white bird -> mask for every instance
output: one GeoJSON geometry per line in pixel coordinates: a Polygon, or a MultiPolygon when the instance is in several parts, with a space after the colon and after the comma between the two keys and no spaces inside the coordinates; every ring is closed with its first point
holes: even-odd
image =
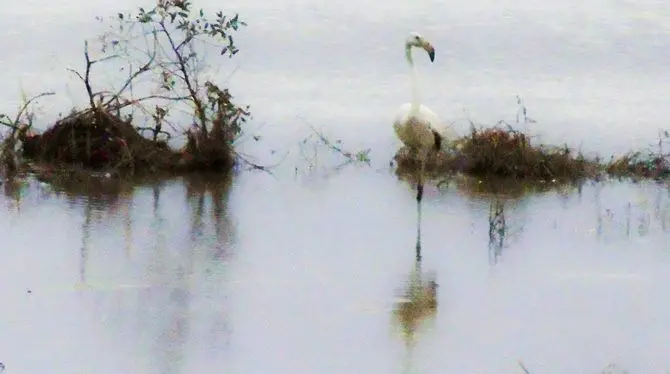
{"type": "Polygon", "coordinates": [[[446,127],[447,132],[440,133],[435,127],[440,121],[436,113],[420,102],[417,72],[412,55],[412,48],[417,47],[424,49],[433,63],[435,56],[435,50],[431,43],[415,32],[411,32],[405,43],[406,58],[411,68],[412,92],[412,102],[403,104],[397,109],[393,123],[393,127],[397,136],[413,153],[418,155],[421,165],[417,195],[417,199],[420,203],[423,193],[423,176],[426,160],[430,152],[440,150],[446,137],[451,141],[454,137],[452,128],[446,127]]]}

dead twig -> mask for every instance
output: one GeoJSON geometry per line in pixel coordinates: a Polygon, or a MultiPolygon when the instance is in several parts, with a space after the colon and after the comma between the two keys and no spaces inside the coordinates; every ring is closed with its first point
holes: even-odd
{"type": "MultiPolygon", "coordinates": [[[[370,165],[370,161],[369,156],[370,149],[366,149],[355,153],[347,151],[338,145],[341,141],[332,142],[320,131],[319,131],[309,123],[301,116],[295,116],[300,120],[307,125],[320,142],[332,151],[346,158],[347,160],[346,164],[356,162],[361,162],[370,165]]],[[[309,136],[302,141],[302,143],[306,143],[309,138],[309,136]]]]}
{"type": "Polygon", "coordinates": [[[518,361],[518,364],[520,367],[524,372],[524,374],[530,374],[529,370],[527,369],[521,361],[518,361]]]}
{"type": "Polygon", "coordinates": [[[43,92],[29,99],[22,105],[13,121],[8,121],[8,116],[4,114],[0,114],[0,124],[11,128],[15,130],[18,130],[21,118],[27,109],[33,102],[42,97],[55,95],[55,92],[43,92]]]}

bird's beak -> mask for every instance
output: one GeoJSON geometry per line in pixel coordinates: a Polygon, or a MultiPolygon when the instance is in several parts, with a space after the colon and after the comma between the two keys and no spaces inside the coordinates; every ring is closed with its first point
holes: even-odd
{"type": "Polygon", "coordinates": [[[434,61],[435,55],[435,51],[434,47],[428,42],[426,40],[423,44],[423,47],[424,49],[428,54],[431,61],[432,62],[434,61]]]}

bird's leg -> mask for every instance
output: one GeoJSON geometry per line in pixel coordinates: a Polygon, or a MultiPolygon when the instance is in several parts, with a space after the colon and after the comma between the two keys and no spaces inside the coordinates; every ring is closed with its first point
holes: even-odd
{"type": "Polygon", "coordinates": [[[420,179],[417,186],[417,195],[416,200],[417,198],[417,203],[420,204],[422,199],[423,193],[423,183],[420,179]]]}
{"type": "Polygon", "coordinates": [[[427,154],[426,149],[422,149],[418,151],[420,164],[417,187],[417,230],[416,253],[416,261],[419,262],[421,261],[421,212],[421,203],[423,195],[425,166],[427,154]]]}
{"type": "Polygon", "coordinates": [[[416,249],[416,259],[417,263],[420,263],[422,257],[421,256],[421,206],[420,202],[417,202],[417,228],[416,249]]]}
{"type": "Polygon", "coordinates": [[[427,151],[422,149],[419,153],[420,165],[418,178],[417,189],[417,203],[421,204],[422,196],[423,196],[424,178],[425,165],[427,156],[427,151]]]}

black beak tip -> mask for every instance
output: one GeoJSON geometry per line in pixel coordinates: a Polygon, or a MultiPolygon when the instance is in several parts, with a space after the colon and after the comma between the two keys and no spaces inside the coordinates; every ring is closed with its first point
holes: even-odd
{"type": "Polygon", "coordinates": [[[435,53],[436,52],[433,51],[429,52],[429,57],[431,62],[434,62],[435,54],[435,53]]]}

